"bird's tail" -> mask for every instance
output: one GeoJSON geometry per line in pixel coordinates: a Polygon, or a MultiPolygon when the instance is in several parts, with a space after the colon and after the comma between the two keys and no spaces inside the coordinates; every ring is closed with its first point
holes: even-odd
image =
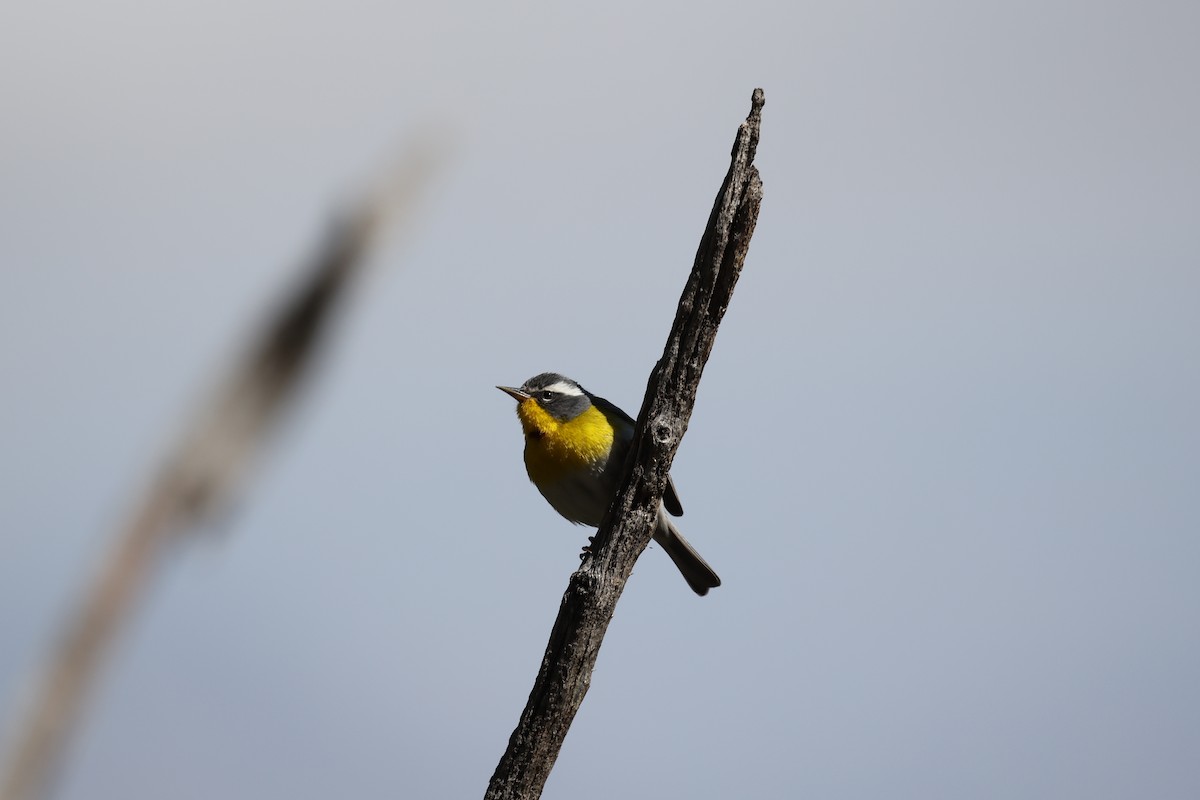
{"type": "Polygon", "coordinates": [[[720,578],[691,545],[684,538],[668,518],[663,509],[660,508],[655,532],[653,538],[663,549],[675,564],[691,588],[699,595],[706,595],[709,589],[720,586],[720,578]]]}

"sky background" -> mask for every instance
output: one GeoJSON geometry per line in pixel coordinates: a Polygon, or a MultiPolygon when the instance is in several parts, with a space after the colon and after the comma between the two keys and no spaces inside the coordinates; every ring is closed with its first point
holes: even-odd
{"type": "Polygon", "coordinates": [[[379,251],[319,375],[236,508],[210,536],[173,552],[104,673],[57,788],[69,800],[481,796],[527,696],[585,531],[558,518],[526,480],[512,401],[492,388],[555,369],[636,414],[754,86],[767,92],[759,163],[766,194],[746,268],[722,327],[673,471],[686,512],[679,526],[725,582],[705,599],[692,594],[657,547],[643,555],[614,617],[588,694],[545,791],[554,798],[1194,798],[1200,795],[1200,367],[1200,6],[1193,2],[484,3],[104,2],[6,3],[0,18],[0,726],[10,727],[62,622],[167,445],[316,242],[331,213],[419,133],[453,141],[451,154],[406,233],[379,251]]]}

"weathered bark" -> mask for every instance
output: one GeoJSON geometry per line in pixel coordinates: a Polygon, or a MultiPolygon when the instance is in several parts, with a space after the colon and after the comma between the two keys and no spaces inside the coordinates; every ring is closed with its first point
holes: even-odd
{"type": "Polygon", "coordinates": [[[759,137],[764,94],[760,88],[753,92],[751,112],[739,129],[731,155],[731,166],[714,204],[661,359],[651,374],[626,467],[626,476],[598,532],[591,554],[571,577],[530,697],[486,792],[485,800],[529,800],[539,797],[587,689],[603,638],[626,582],[638,557],[649,543],[670,467],[692,412],[700,378],[745,259],[761,203],[762,184],[753,162],[759,137]]]}

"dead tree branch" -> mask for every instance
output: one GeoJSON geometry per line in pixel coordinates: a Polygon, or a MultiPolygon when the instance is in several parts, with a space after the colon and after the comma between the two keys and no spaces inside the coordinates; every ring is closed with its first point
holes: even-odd
{"type": "Polygon", "coordinates": [[[530,697],[486,792],[484,800],[532,800],[539,797],[575,715],[587,691],[602,641],[626,582],[638,557],[650,542],[656,515],[672,462],[691,415],[700,378],[745,259],[761,205],[762,183],[753,162],[760,132],[763,91],[754,90],[751,112],[739,129],[731,155],[731,165],[712,210],[662,356],[650,376],[626,468],[626,476],[595,539],[594,552],[571,577],[530,697]]]}
{"type": "Polygon", "coordinates": [[[430,153],[415,150],[363,203],[339,220],[299,286],[273,314],[216,393],[165,460],[119,534],[114,548],[85,592],[46,665],[30,709],[16,732],[6,768],[0,775],[0,800],[32,800],[45,794],[105,657],[136,608],[139,595],[151,578],[168,541],[193,531],[240,488],[246,473],[309,373],[351,286],[360,280],[367,252],[382,227],[412,203],[429,170],[430,153]]]}

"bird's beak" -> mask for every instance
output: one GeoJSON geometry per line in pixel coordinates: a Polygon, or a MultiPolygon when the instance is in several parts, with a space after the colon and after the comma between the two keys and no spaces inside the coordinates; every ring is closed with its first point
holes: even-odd
{"type": "Polygon", "coordinates": [[[519,403],[529,399],[531,395],[517,388],[502,386],[497,386],[495,387],[509,395],[519,403]]]}

